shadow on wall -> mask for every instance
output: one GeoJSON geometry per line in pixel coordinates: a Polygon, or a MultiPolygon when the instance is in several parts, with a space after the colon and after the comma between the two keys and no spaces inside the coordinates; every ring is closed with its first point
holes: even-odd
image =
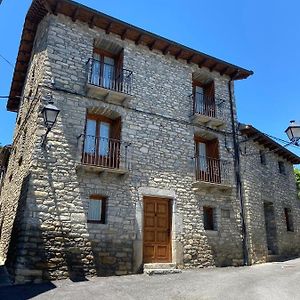
{"type": "MultiPolygon", "coordinates": [[[[22,186],[22,190],[17,211],[17,216],[14,223],[13,232],[8,254],[7,265],[9,271],[16,283],[21,282],[38,282],[64,278],[69,277],[73,282],[85,281],[88,274],[90,276],[95,275],[95,268],[93,263],[93,259],[87,260],[87,256],[93,254],[89,250],[89,245],[84,242],[82,238],[78,238],[77,225],[70,222],[71,215],[69,211],[63,214],[61,210],[61,200],[59,194],[53,184],[53,172],[48,164],[51,159],[47,153],[44,153],[47,172],[44,176],[40,175],[38,180],[44,180],[45,186],[32,193],[27,197],[27,192],[29,184],[33,184],[34,179],[32,175],[28,175],[24,180],[22,186]],[[81,249],[86,249],[84,254],[81,249]],[[62,221],[62,214],[65,216],[62,221]]],[[[78,225],[84,227],[84,224],[78,225]]]]}

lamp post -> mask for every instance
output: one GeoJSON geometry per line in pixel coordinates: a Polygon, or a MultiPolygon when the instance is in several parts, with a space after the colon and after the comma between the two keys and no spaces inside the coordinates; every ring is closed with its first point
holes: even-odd
{"type": "Polygon", "coordinates": [[[58,115],[60,111],[53,103],[51,100],[48,104],[43,107],[42,112],[44,123],[45,127],[47,128],[46,132],[42,139],[42,148],[45,148],[46,143],[46,139],[48,134],[49,133],[56,122],[58,115]]]}
{"type": "Polygon", "coordinates": [[[285,132],[287,135],[292,144],[299,146],[300,134],[300,125],[298,124],[293,120],[289,122],[291,123],[290,124],[289,126],[285,131],[285,132]]]}

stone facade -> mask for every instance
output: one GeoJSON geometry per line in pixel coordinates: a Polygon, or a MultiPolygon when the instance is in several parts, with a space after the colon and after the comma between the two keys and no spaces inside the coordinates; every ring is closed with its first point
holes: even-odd
{"type": "MultiPolygon", "coordinates": [[[[39,25],[18,117],[11,156],[1,195],[1,218],[3,222],[0,245],[0,255],[6,262],[17,283],[71,277],[119,275],[139,272],[143,265],[143,197],[148,196],[168,198],[172,208],[172,230],[171,234],[172,260],[179,268],[191,268],[234,265],[242,264],[243,259],[240,202],[237,196],[234,173],[233,138],[231,132],[231,119],[229,89],[229,77],[181,60],[127,40],[96,27],[92,28],[79,21],[74,22],[67,16],[48,14],[39,25]],[[80,167],[83,147],[81,137],[84,133],[87,113],[100,113],[122,117],[121,140],[130,143],[130,168],[128,174],[120,175],[109,172],[97,173],[80,167]],[[133,71],[132,96],[129,102],[117,103],[88,97],[86,90],[88,59],[92,57],[94,47],[106,46],[116,49],[123,49],[123,67],[133,71]],[[195,175],[194,160],[195,150],[194,135],[218,139],[220,159],[228,161],[227,175],[230,181],[226,189],[219,189],[217,184],[195,189],[195,175]],[[218,129],[191,122],[192,104],[191,98],[193,79],[198,78],[214,81],[215,95],[222,100],[223,127],[218,129]],[[107,197],[106,224],[87,223],[88,203],[90,195],[101,195],[107,197]],[[41,138],[46,133],[40,111],[50,98],[60,110],[58,120],[48,136],[45,150],[41,146],[41,138]],[[203,206],[214,208],[214,230],[205,230],[203,220],[203,206]]],[[[253,262],[263,261],[266,255],[266,244],[261,220],[257,219],[263,212],[261,205],[275,185],[278,192],[277,202],[285,200],[293,206],[294,180],[291,174],[292,166],[287,164],[287,177],[274,175],[272,184],[258,195],[257,185],[261,186],[254,169],[248,168],[257,157],[252,156],[251,160],[243,159],[243,171],[250,239],[253,262]],[[257,228],[261,228],[261,234],[257,235],[257,228]]],[[[291,240],[298,237],[299,207],[293,216],[296,232],[285,238],[283,224],[280,230],[281,238],[280,253],[285,252],[291,240]]],[[[277,213],[281,220],[283,216],[279,203],[277,213]]],[[[237,126],[236,110],[234,105],[234,121],[237,126]]],[[[264,176],[265,170],[258,171],[264,176]]]]}
{"type": "Polygon", "coordinates": [[[300,251],[300,203],[297,197],[295,179],[293,165],[288,161],[272,151],[252,141],[248,141],[244,147],[242,154],[242,172],[245,200],[246,216],[250,246],[249,253],[251,263],[267,262],[268,255],[277,255],[283,257],[288,256],[299,255],[300,251]],[[284,208],[289,208],[291,213],[290,217],[293,224],[293,231],[288,231],[286,221],[284,208]],[[279,168],[279,162],[283,162],[285,171],[286,172],[280,173],[279,168]],[[265,163],[260,160],[260,153],[265,156],[265,163]]]}

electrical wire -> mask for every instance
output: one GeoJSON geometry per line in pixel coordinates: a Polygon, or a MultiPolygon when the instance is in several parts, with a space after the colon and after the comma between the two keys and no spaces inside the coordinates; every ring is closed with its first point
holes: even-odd
{"type": "MultiPolygon", "coordinates": [[[[5,61],[13,68],[14,68],[14,65],[2,55],[0,53],[0,57],[5,61]]],[[[0,2],[0,4],[1,4],[1,3],[0,2]]]]}

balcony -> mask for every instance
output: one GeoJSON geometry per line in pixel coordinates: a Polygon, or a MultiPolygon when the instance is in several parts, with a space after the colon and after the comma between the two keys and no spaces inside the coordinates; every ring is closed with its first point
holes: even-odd
{"type": "Polygon", "coordinates": [[[224,104],[223,106],[224,100],[213,97],[205,96],[207,95],[197,92],[190,96],[193,102],[193,113],[191,119],[193,123],[207,126],[216,127],[220,127],[224,125],[225,121],[224,104]]]}
{"type": "Polygon", "coordinates": [[[99,137],[88,135],[82,135],[78,138],[79,140],[79,145],[82,145],[80,153],[81,155],[81,163],[77,165],[77,170],[82,170],[87,172],[102,173],[114,173],[119,175],[123,175],[129,172],[131,164],[130,155],[130,144],[119,140],[103,137],[99,137]]]}
{"type": "Polygon", "coordinates": [[[195,159],[195,164],[196,182],[194,182],[193,186],[196,190],[207,189],[218,189],[223,191],[231,189],[232,187],[231,179],[232,175],[232,166],[230,162],[225,160],[216,159],[203,156],[196,156],[195,159]]]}
{"type": "Polygon", "coordinates": [[[109,102],[120,104],[125,104],[132,98],[131,94],[132,84],[132,71],[124,69],[117,70],[115,66],[100,61],[92,58],[88,60],[87,65],[88,78],[86,87],[88,96],[94,98],[109,102]]]}

